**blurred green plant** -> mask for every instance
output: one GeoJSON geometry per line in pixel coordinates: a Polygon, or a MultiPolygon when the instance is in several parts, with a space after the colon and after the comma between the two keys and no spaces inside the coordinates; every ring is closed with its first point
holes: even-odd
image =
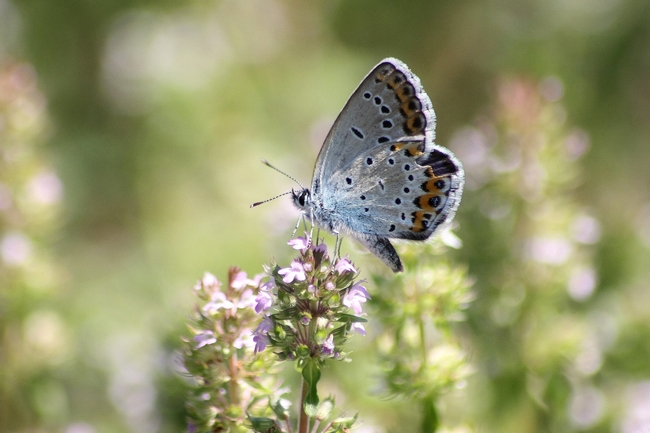
{"type": "MultiPolygon", "coordinates": [[[[372,300],[373,318],[380,324],[377,328],[376,348],[380,365],[384,373],[382,387],[387,396],[400,397],[419,405],[420,431],[424,433],[437,431],[446,424],[440,418],[438,408],[440,397],[452,389],[463,386],[473,370],[458,337],[453,331],[454,324],[465,320],[464,310],[468,307],[474,296],[470,291],[472,284],[467,275],[466,267],[456,265],[443,255],[449,248],[438,240],[422,246],[401,247],[400,253],[405,265],[405,273],[394,275],[373,274],[373,281],[378,289],[372,300]]],[[[449,230],[441,236],[450,245],[460,248],[460,240],[449,230]]]]}
{"type": "Polygon", "coordinates": [[[59,288],[61,274],[48,248],[54,230],[58,228],[60,204],[64,190],[40,145],[47,138],[49,127],[45,98],[39,89],[35,72],[30,63],[6,59],[0,65],[0,431],[19,431],[35,424],[57,425],[65,414],[66,400],[62,384],[52,372],[69,356],[69,329],[59,313],[53,306],[53,299],[59,288]]]}
{"type": "Polygon", "coordinates": [[[194,289],[201,303],[190,326],[193,339],[184,339],[184,352],[185,366],[195,385],[187,403],[189,432],[244,432],[249,430],[246,421],[248,412],[257,412],[256,406],[262,397],[271,398],[275,390],[272,354],[266,353],[256,357],[254,351],[253,330],[258,324],[259,320],[253,309],[262,274],[251,281],[245,273],[236,268],[231,268],[228,274],[228,282],[225,288],[212,274],[206,274],[197,284],[194,289]]]}
{"type": "Polygon", "coordinates": [[[562,85],[557,79],[548,79],[541,82],[514,78],[503,80],[498,87],[497,102],[493,117],[481,118],[474,127],[463,129],[456,138],[456,150],[466,167],[469,194],[464,204],[463,237],[467,245],[463,252],[477,280],[478,301],[473,304],[468,316],[476,362],[484,379],[471,391],[482,394],[481,401],[471,399],[480,416],[475,425],[494,431],[574,431],[607,425],[606,393],[600,390],[604,377],[600,375],[604,353],[611,343],[613,317],[591,301],[598,286],[598,272],[594,257],[600,237],[600,224],[593,214],[575,198],[580,179],[580,166],[577,161],[589,147],[585,132],[567,125],[567,113],[561,103],[562,85]]]}

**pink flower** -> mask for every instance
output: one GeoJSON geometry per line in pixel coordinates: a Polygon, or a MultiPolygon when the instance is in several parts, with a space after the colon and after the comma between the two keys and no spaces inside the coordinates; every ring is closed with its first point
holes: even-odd
{"type": "Polygon", "coordinates": [[[194,341],[197,343],[196,347],[197,349],[207,345],[215,343],[217,340],[215,334],[211,331],[203,331],[203,332],[199,334],[194,337],[194,341]]]}
{"type": "Polygon", "coordinates": [[[272,295],[269,292],[261,291],[260,292],[255,300],[256,302],[254,309],[257,314],[267,310],[271,307],[273,299],[272,295]]]}
{"type": "Polygon", "coordinates": [[[335,266],[335,270],[340,274],[342,274],[349,271],[353,272],[357,272],[355,268],[348,260],[344,258],[345,259],[339,259],[336,264],[335,266]]]}
{"type": "Polygon", "coordinates": [[[269,317],[265,317],[260,323],[253,333],[255,335],[260,335],[268,333],[268,331],[272,328],[273,324],[273,322],[269,317]]]}
{"type": "Polygon", "coordinates": [[[289,268],[284,268],[279,270],[278,273],[283,276],[283,282],[290,283],[294,281],[294,280],[303,281],[307,278],[302,264],[298,261],[294,260],[289,268]]]}
{"type": "Polygon", "coordinates": [[[355,322],[351,324],[351,331],[353,331],[365,336],[366,335],[366,331],[364,326],[361,324],[363,323],[355,322]]]}
{"type": "Polygon", "coordinates": [[[231,284],[234,289],[240,290],[247,286],[253,287],[257,287],[259,285],[260,281],[264,276],[264,274],[260,274],[256,275],[253,279],[249,279],[245,271],[240,271],[233,280],[231,284]]]}
{"type": "Polygon", "coordinates": [[[254,354],[263,351],[269,343],[270,341],[267,335],[268,331],[273,327],[273,321],[267,316],[258,326],[256,330],[252,332],[253,337],[253,341],[255,344],[254,354]]]}
{"type": "Polygon", "coordinates": [[[256,335],[252,338],[255,343],[255,347],[254,352],[256,354],[264,350],[269,343],[270,342],[267,335],[256,335]]]}
{"type": "Polygon", "coordinates": [[[320,244],[312,246],[312,251],[315,253],[319,253],[323,254],[323,256],[328,254],[327,245],[324,243],[320,243],[320,244]]]}
{"type": "Polygon", "coordinates": [[[241,295],[240,299],[235,306],[239,309],[249,308],[254,306],[256,303],[256,298],[253,293],[254,292],[250,289],[246,289],[241,295]]]}
{"type": "Polygon", "coordinates": [[[326,339],[323,343],[321,351],[322,354],[326,356],[331,355],[334,353],[334,347],[335,349],[333,338],[333,334],[330,333],[326,339]]]}
{"type": "Polygon", "coordinates": [[[297,250],[304,250],[308,248],[309,244],[309,239],[301,237],[297,237],[299,238],[292,239],[288,241],[288,245],[297,250]]]}
{"type": "Polygon", "coordinates": [[[342,301],[344,305],[354,310],[355,314],[360,314],[362,311],[361,303],[365,303],[370,297],[366,290],[363,286],[359,284],[354,284],[348,291],[344,296],[342,301]]]}
{"type": "Polygon", "coordinates": [[[235,306],[230,300],[228,300],[223,292],[214,292],[211,297],[211,301],[206,304],[203,308],[204,311],[213,313],[221,309],[231,309],[235,306]]]}
{"type": "Polygon", "coordinates": [[[250,348],[251,347],[256,346],[256,342],[254,340],[254,336],[249,330],[245,330],[233,343],[233,347],[240,349],[244,347],[250,348]]]}
{"type": "Polygon", "coordinates": [[[217,288],[219,287],[219,283],[217,279],[213,274],[206,272],[203,277],[194,287],[194,289],[198,291],[203,289],[201,288],[211,288],[215,287],[217,288]]]}

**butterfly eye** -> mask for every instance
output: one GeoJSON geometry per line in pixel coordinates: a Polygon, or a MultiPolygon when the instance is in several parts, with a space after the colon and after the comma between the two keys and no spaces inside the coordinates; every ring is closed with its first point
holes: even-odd
{"type": "Polygon", "coordinates": [[[309,195],[309,191],[307,190],[303,190],[300,194],[298,198],[298,202],[300,205],[301,206],[305,206],[308,200],[309,195]]]}

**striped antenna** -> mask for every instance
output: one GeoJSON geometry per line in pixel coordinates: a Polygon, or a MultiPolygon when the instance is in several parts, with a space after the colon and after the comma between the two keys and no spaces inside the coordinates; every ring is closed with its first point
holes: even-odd
{"type": "MultiPolygon", "coordinates": [[[[295,182],[303,189],[304,189],[303,185],[297,180],[291,176],[274,166],[267,161],[263,159],[261,162],[271,168],[287,177],[295,182]]],[[[288,194],[292,193],[294,191],[290,191],[278,195],[272,198],[268,199],[258,202],[253,203],[250,207],[251,208],[255,207],[264,203],[271,201],[288,194]]]]}
{"type": "Polygon", "coordinates": [[[272,198],[257,202],[253,203],[250,207],[251,208],[255,207],[259,205],[263,204],[276,199],[280,197],[291,193],[293,191],[289,191],[278,195],[272,198]]]}

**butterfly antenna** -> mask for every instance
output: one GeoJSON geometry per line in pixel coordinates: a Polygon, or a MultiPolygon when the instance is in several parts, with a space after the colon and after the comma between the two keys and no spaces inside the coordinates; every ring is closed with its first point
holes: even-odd
{"type": "Polygon", "coordinates": [[[290,191],[283,193],[276,196],[272,198],[257,202],[254,203],[249,207],[252,208],[262,204],[269,202],[283,196],[291,193],[291,191],[290,191]]]}
{"type": "Polygon", "coordinates": [[[287,177],[295,182],[304,190],[304,186],[297,180],[291,176],[274,166],[267,161],[266,160],[262,160],[261,162],[271,168],[287,177]]]}

